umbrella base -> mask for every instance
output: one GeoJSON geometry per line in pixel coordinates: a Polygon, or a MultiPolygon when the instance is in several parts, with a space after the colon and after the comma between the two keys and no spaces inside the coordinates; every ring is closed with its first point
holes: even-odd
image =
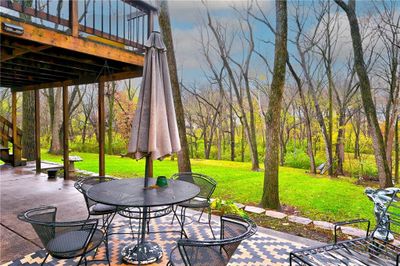
{"type": "Polygon", "coordinates": [[[145,242],[138,244],[130,244],[124,247],[121,252],[123,260],[128,263],[133,264],[147,264],[154,263],[162,257],[163,253],[161,247],[157,244],[153,242],[145,242]]]}

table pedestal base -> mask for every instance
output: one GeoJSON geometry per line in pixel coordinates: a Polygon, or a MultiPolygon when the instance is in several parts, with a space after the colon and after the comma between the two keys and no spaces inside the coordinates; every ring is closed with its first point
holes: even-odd
{"type": "Polygon", "coordinates": [[[154,263],[162,257],[163,253],[161,247],[157,244],[153,242],[146,242],[138,244],[130,244],[124,247],[121,252],[123,260],[128,263],[135,264],[147,264],[154,263]]]}

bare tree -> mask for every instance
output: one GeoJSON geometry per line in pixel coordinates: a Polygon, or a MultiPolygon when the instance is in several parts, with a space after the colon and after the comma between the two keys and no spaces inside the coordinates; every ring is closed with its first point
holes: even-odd
{"type": "Polygon", "coordinates": [[[362,41],[357,17],[355,9],[356,4],[355,0],[349,0],[347,4],[341,0],[334,0],[343,10],[346,14],[349,22],[351,34],[354,56],[354,63],[360,84],[361,96],[365,113],[371,132],[373,142],[376,164],[377,164],[380,186],[381,188],[393,186],[391,174],[386,155],[386,148],[376,113],[376,109],[371,92],[371,86],[368,74],[364,60],[362,41]]]}
{"type": "Polygon", "coordinates": [[[380,57],[381,64],[376,69],[378,70],[376,75],[384,81],[388,86],[383,89],[388,95],[384,112],[385,120],[384,140],[386,148],[387,159],[390,171],[392,170],[392,153],[394,141],[396,119],[400,112],[400,82],[399,57],[400,48],[398,45],[400,42],[400,13],[398,12],[400,5],[398,1],[383,1],[378,3],[380,4],[375,6],[375,11],[379,14],[378,19],[376,22],[379,37],[384,47],[382,53],[377,55],[380,57]]]}
{"type": "Polygon", "coordinates": [[[252,56],[254,52],[254,45],[253,34],[248,12],[246,12],[247,15],[240,21],[242,37],[244,39],[243,48],[246,52],[241,62],[239,62],[230,55],[230,51],[232,44],[234,41],[234,37],[229,40],[228,41],[227,30],[222,24],[212,20],[211,16],[206,4],[205,5],[207,13],[207,20],[208,26],[213,34],[217,44],[216,50],[218,51],[218,55],[222,61],[228,77],[231,88],[232,88],[236,98],[240,115],[239,118],[243,126],[250,149],[252,164],[252,171],[259,171],[259,164],[256,131],[253,99],[250,86],[249,70],[252,56]],[[249,32],[247,35],[243,32],[245,27],[249,32]],[[234,71],[236,67],[238,71],[234,71]]]}

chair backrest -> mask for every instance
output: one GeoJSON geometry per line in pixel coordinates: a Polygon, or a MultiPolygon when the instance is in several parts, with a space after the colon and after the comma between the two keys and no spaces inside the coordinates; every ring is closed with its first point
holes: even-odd
{"type": "Polygon", "coordinates": [[[374,238],[378,238],[385,241],[391,241],[395,238],[399,239],[400,235],[400,192],[397,193],[398,189],[394,189],[397,191],[389,198],[385,198],[382,200],[387,202],[384,207],[384,212],[381,213],[379,221],[377,221],[377,224],[370,236],[373,236],[374,238]]]}
{"type": "Polygon", "coordinates": [[[18,219],[22,221],[30,223],[39,237],[43,245],[47,249],[49,242],[54,239],[58,236],[65,233],[73,231],[82,231],[86,232],[86,241],[82,242],[82,246],[78,247],[78,249],[83,249],[89,242],[91,238],[97,227],[98,221],[93,219],[78,221],[60,222],[56,222],[56,218],[57,208],[52,206],[45,206],[43,207],[35,208],[23,212],[18,215],[18,219]]]}
{"type": "Polygon", "coordinates": [[[182,239],[178,240],[178,246],[184,265],[207,265],[220,266],[227,265],[230,259],[241,242],[255,234],[257,230],[257,226],[252,220],[232,215],[221,216],[221,232],[220,239],[204,241],[196,241],[188,239],[182,239]]]}
{"type": "Polygon", "coordinates": [[[80,178],[74,183],[74,187],[80,192],[83,194],[87,206],[88,212],[92,206],[96,204],[97,203],[88,198],[86,194],[89,189],[90,188],[95,185],[104,182],[108,182],[116,179],[111,177],[97,176],[93,176],[89,177],[84,177],[80,178]]]}
{"type": "Polygon", "coordinates": [[[206,175],[198,173],[187,172],[183,172],[181,173],[177,173],[171,176],[171,179],[174,179],[189,182],[199,186],[200,190],[200,192],[197,197],[203,198],[209,200],[214,191],[216,187],[217,183],[214,179],[206,175]]]}

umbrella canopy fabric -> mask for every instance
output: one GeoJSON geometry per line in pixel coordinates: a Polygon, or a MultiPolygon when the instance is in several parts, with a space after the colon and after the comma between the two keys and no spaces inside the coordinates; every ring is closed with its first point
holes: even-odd
{"type": "Polygon", "coordinates": [[[162,40],[159,32],[153,32],[145,44],[146,50],[143,74],[137,108],[132,126],[128,149],[128,154],[137,159],[150,156],[152,160],[165,158],[173,153],[177,152],[181,149],[175,113],[165,46],[162,40]]]}

